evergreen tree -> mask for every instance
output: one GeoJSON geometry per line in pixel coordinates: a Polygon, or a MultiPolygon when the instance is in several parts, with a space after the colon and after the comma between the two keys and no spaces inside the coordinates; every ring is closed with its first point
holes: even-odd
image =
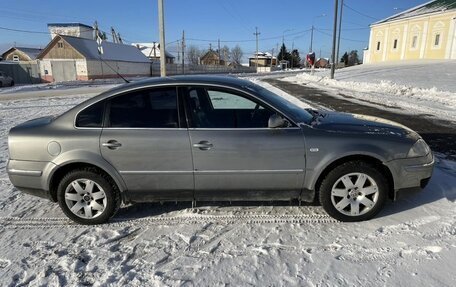
{"type": "Polygon", "coordinates": [[[291,54],[288,52],[286,47],[285,44],[282,44],[281,48],[278,55],[277,56],[278,61],[286,60],[291,62],[291,54]]]}
{"type": "Polygon", "coordinates": [[[301,59],[299,53],[300,52],[296,49],[294,49],[291,54],[290,57],[292,60],[292,67],[300,67],[301,59]]]}

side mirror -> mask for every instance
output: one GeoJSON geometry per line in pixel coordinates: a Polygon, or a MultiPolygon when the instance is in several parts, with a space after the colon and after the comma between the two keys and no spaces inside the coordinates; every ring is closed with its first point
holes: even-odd
{"type": "Polygon", "coordinates": [[[274,115],[271,115],[268,121],[268,127],[271,128],[277,128],[282,127],[285,125],[286,121],[281,116],[277,114],[272,114],[274,115]]]}

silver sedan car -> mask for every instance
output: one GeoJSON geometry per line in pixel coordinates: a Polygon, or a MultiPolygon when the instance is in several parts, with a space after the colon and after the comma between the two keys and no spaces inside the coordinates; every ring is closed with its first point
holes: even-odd
{"type": "Polygon", "coordinates": [[[59,116],[35,119],[12,128],[9,134],[9,159],[7,170],[11,181],[19,190],[57,202],[68,217],[81,224],[97,224],[107,222],[116,212],[122,203],[161,201],[195,201],[287,200],[294,199],[307,202],[319,201],[328,214],[341,221],[358,221],[370,219],[378,213],[388,198],[394,199],[398,190],[425,186],[432,175],[434,159],[429,147],[417,133],[402,125],[383,119],[361,115],[306,110],[264,88],[247,81],[231,77],[185,76],[154,79],[123,85],[92,98],[59,116]]]}

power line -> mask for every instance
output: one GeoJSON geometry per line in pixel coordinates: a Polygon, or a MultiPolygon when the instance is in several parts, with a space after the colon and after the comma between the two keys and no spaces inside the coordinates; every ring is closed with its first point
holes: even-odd
{"type": "MultiPolygon", "coordinates": [[[[254,42],[257,40],[253,39],[244,39],[242,40],[220,40],[220,42],[226,43],[230,43],[249,42],[254,42]]],[[[206,39],[190,38],[186,38],[187,40],[205,42],[216,42],[219,40],[217,39],[206,39]]],[[[309,32],[312,29],[309,29],[289,34],[285,34],[285,36],[292,36],[301,34],[309,32]]],[[[260,38],[258,39],[262,41],[266,40],[279,39],[283,37],[282,35],[278,36],[275,36],[263,38],[260,38]]]]}
{"type": "Polygon", "coordinates": [[[373,17],[369,15],[363,13],[357,10],[356,10],[353,8],[344,3],[344,5],[343,6],[362,16],[375,20],[380,20],[380,19],[373,17]]]}
{"type": "MultiPolygon", "coordinates": [[[[354,42],[365,43],[369,42],[367,41],[361,40],[357,40],[353,39],[343,38],[341,37],[342,40],[354,42]]],[[[319,29],[314,29],[320,33],[330,37],[333,37],[333,35],[322,31],[319,29]]]]}
{"type": "Polygon", "coordinates": [[[45,34],[49,35],[49,32],[33,31],[17,29],[15,29],[4,27],[0,27],[1,30],[4,30],[16,32],[20,32],[34,34],[45,34]]]}

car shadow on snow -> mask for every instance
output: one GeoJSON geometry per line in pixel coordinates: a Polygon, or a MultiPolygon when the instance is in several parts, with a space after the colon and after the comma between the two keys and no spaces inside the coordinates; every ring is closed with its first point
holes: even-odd
{"type": "Polygon", "coordinates": [[[436,167],[432,177],[427,187],[423,189],[406,190],[399,192],[397,200],[394,202],[389,201],[377,217],[378,218],[384,217],[416,208],[444,199],[452,203],[456,203],[456,173],[452,170],[440,167],[436,167]]]}
{"type": "MultiPolygon", "coordinates": [[[[293,200],[289,201],[209,201],[198,201],[194,209],[192,209],[191,202],[184,202],[138,203],[122,207],[113,219],[117,221],[131,220],[145,218],[165,216],[175,213],[179,216],[179,212],[191,212],[204,214],[207,211],[215,212],[216,215],[237,214],[256,214],[271,213],[273,207],[296,207],[300,205],[297,200],[293,200]]],[[[308,203],[302,202],[300,206],[316,206],[316,203],[308,203]]],[[[323,209],[317,213],[324,214],[323,209]]]]}
{"type": "MultiPolygon", "coordinates": [[[[297,207],[300,205],[296,199],[291,201],[244,201],[240,202],[236,201],[211,201],[213,202],[198,201],[194,210],[190,202],[139,203],[130,205],[121,208],[114,218],[115,221],[133,220],[144,218],[178,215],[183,212],[186,213],[192,212],[204,214],[207,210],[218,215],[233,214],[258,214],[271,213],[274,207],[285,207],[282,209],[275,209],[274,214],[287,213],[287,207],[297,207]]],[[[456,165],[448,169],[444,164],[438,163],[434,171],[434,173],[427,187],[423,190],[419,189],[402,191],[395,202],[387,201],[385,207],[377,216],[377,218],[387,217],[392,215],[410,210],[444,199],[452,203],[456,203],[456,165]]],[[[324,214],[323,208],[316,208],[311,211],[320,214],[324,214]]],[[[319,205],[315,203],[308,203],[302,202],[302,206],[306,207],[319,205]]]]}

